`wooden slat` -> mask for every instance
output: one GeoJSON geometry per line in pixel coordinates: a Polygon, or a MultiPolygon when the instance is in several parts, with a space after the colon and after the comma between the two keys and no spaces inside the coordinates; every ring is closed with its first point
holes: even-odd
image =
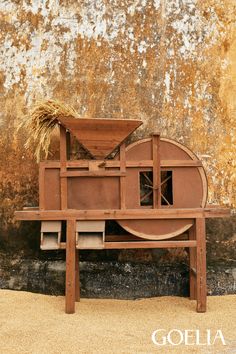
{"type": "Polygon", "coordinates": [[[64,127],[62,126],[60,126],[60,155],[61,171],[60,175],[62,177],[60,181],[61,193],[61,208],[62,210],[67,209],[67,197],[68,193],[67,188],[67,180],[66,176],[62,176],[64,172],[65,174],[66,172],[67,150],[67,146],[66,131],[64,127]]]}
{"type": "Polygon", "coordinates": [[[215,215],[212,213],[208,214],[204,212],[204,209],[198,208],[194,209],[159,209],[154,211],[151,209],[139,210],[141,209],[113,210],[75,210],[73,209],[48,211],[32,210],[16,211],[14,214],[16,220],[65,220],[69,218],[75,218],[79,220],[113,220],[144,219],[183,219],[188,218],[186,219],[199,218],[206,217],[225,217],[230,215],[228,210],[222,210],[221,213],[216,213],[215,215]]]}
{"type": "MultiPolygon", "coordinates": [[[[192,271],[193,268],[196,269],[196,249],[192,248],[190,249],[189,250],[189,269],[190,289],[190,300],[195,300],[196,298],[196,278],[192,271]]],[[[189,230],[189,239],[192,240],[196,240],[195,226],[192,226],[189,230]]]]}
{"type": "Polygon", "coordinates": [[[120,176],[120,207],[121,209],[125,209],[126,207],[126,177],[125,179],[126,173],[126,159],[125,144],[123,143],[120,147],[120,171],[123,175],[124,176],[120,176]]]}
{"type": "Polygon", "coordinates": [[[161,160],[161,167],[202,167],[202,164],[200,160],[161,160]]]}
{"type": "Polygon", "coordinates": [[[75,229],[76,221],[74,220],[68,220],[67,223],[66,245],[66,292],[65,311],[66,313],[71,314],[75,312],[75,260],[76,256],[75,233],[75,229]]]}
{"type": "Polygon", "coordinates": [[[61,209],[63,210],[67,209],[67,179],[65,178],[61,178],[61,209]]]}
{"type": "MultiPolygon", "coordinates": [[[[201,161],[197,160],[161,160],[160,162],[160,166],[163,167],[202,167],[202,165],[201,161]]],[[[153,166],[153,160],[131,161],[126,160],[126,167],[132,168],[143,167],[148,167],[152,168],[153,166]]],[[[70,160],[72,161],[67,161],[67,165],[66,163],[67,168],[78,168],[76,167],[84,168],[88,168],[89,166],[89,161],[91,160],[70,160]]],[[[118,160],[105,160],[105,167],[110,168],[119,168],[120,166],[120,161],[118,160]]],[[[48,160],[44,162],[45,164],[45,168],[53,168],[60,167],[60,163],[61,162],[57,161],[48,160]]],[[[104,163],[104,160],[96,160],[97,162],[104,163]]]]}
{"type": "Polygon", "coordinates": [[[80,279],[79,262],[79,251],[80,250],[76,249],[75,254],[75,301],[78,302],[80,301],[80,279]]]}
{"type": "MultiPolygon", "coordinates": [[[[134,168],[141,167],[150,167],[150,169],[153,165],[153,164],[152,160],[132,161],[127,161],[126,159],[126,167],[132,168],[133,166],[134,168]]],[[[89,164],[89,160],[74,160],[72,161],[68,161],[67,163],[67,167],[70,168],[74,168],[78,167],[83,168],[88,168],[89,164]]],[[[120,168],[120,160],[96,160],[98,163],[105,164],[104,166],[107,168],[120,168]]],[[[58,161],[56,166],[56,162],[53,161],[54,168],[55,167],[59,167],[59,163],[58,161]]],[[[46,168],[50,168],[50,166],[46,166],[46,168]]]]}
{"type": "Polygon", "coordinates": [[[187,247],[196,247],[196,241],[192,240],[191,241],[187,240],[185,241],[140,241],[120,242],[105,242],[104,244],[104,248],[107,249],[127,249],[146,248],[166,248],[187,247]]]}
{"type": "Polygon", "coordinates": [[[155,209],[160,207],[161,203],[161,193],[160,189],[161,185],[160,180],[160,136],[156,134],[155,133],[152,137],[152,148],[153,168],[153,208],[155,209]]]}
{"type": "Polygon", "coordinates": [[[71,177],[117,177],[126,176],[126,174],[125,172],[115,171],[103,171],[97,170],[99,171],[71,171],[61,172],[60,175],[62,178],[71,177]]]}
{"type": "Polygon", "coordinates": [[[71,142],[71,137],[69,132],[66,132],[66,156],[67,160],[70,160],[71,142]]]}
{"type": "Polygon", "coordinates": [[[60,126],[60,164],[64,166],[66,166],[67,156],[67,146],[66,129],[62,126],[60,126]]]}
{"type": "Polygon", "coordinates": [[[126,234],[122,235],[105,235],[105,242],[112,242],[129,241],[140,241],[140,238],[131,234],[126,234]]]}
{"type": "MultiPolygon", "coordinates": [[[[129,233],[126,234],[114,235],[107,234],[109,235],[105,235],[105,242],[117,242],[126,241],[124,242],[131,241],[139,241],[144,240],[141,238],[140,240],[140,237],[133,235],[129,233]]],[[[188,236],[186,234],[182,234],[182,235],[177,236],[171,239],[174,241],[183,241],[188,240],[188,236]]],[[[147,241],[151,241],[150,239],[147,241]]],[[[159,240],[155,240],[153,241],[157,241],[159,240]]]]}
{"type": "Polygon", "coordinates": [[[79,210],[69,209],[65,210],[35,211],[37,210],[29,211],[21,211],[15,212],[15,218],[18,220],[65,220],[69,219],[86,220],[112,220],[145,219],[188,219],[199,218],[204,217],[204,209],[199,208],[193,209],[169,209],[168,208],[155,210],[151,209],[137,209],[115,210],[79,210]]]}
{"type": "Polygon", "coordinates": [[[41,162],[39,166],[39,208],[42,210],[46,209],[45,208],[45,164],[41,162]]]}
{"type": "MultiPolygon", "coordinates": [[[[192,240],[191,241],[187,240],[175,241],[148,241],[150,240],[144,241],[125,241],[119,240],[121,241],[105,241],[104,244],[104,249],[123,249],[130,248],[128,249],[147,248],[169,248],[188,247],[192,248],[196,247],[196,241],[192,240]]],[[[61,241],[60,245],[60,249],[65,249],[66,247],[66,243],[61,241]]],[[[101,249],[101,247],[100,247],[96,249],[101,249]]],[[[119,238],[118,235],[117,238],[119,238]]]]}
{"type": "Polygon", "coordinates": [[[55,168],[60,168],[60,165],[61,167],[60,161],[52,160],[46,160],[44,161],[45,167],[46,169],[55,168]]]}
{"type": "Polygon", "coordinates": [[[66,129],[70,129],[70,127],[74,128],[75,129],[88,130],[86,129],[97,131],[95,130],[103,129],[107,131],[115,131],[117,128],[117,123],[120,127],[124,127],[128,126],[132,127],[138,125],[139,127],[142,123],[142,121],[138,119],[128,119],[106,118],[100,117],[102,118],[87,118],[85,117],[81,118],[77,118],[66,116],[67,117],[61,116],[57,119],[65,126],[66,129]]]}
{"type": "Polygon", "coordinates": [[[202,218],[201,219],[197,218],[195,222],[195,228],[197,244],[196,270],[196,275],[197,291],[196,289],[197,295],[197,312],[206,312],[207,289],[206,284],[206,245],[205,224],[205,220],[206,219],[202,218]]]}
{"type": "Polygon", "coordinates": [[[204,210],[204,214],[205,218],[211,218],[230,217],[231,215],[231,210],[228,208],[205,208],[204,210]]]}

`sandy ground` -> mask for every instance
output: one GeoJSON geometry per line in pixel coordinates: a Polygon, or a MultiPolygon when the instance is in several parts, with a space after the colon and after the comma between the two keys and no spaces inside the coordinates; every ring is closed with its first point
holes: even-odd
{"type": "MultiPolygon", "coordinates": [[[[65,315],[64,310],[64,297],[58,297],[5,290],[0,290],[0,353],[6,354],[17,353],[23,354],[28,353],[52,354],[97,353],[117,353],[134,354],[143,353],[147,354],[158,353],[236,353],[236,296],[208,297],[208,312],[204,314],[195,313],[195,302],[186,298],[174,297],[164,297],[132,301],[83,299],[76,306],[76,313],[72,315],[65,315]],[[221,329],[227,346],[223,346],[222,341],[218,339],[213,346],[180,345],[176,346],[167,345],[158,347],[152,343],[151,336],[155,329],[166,329],[167,333],[171,329],[183,330],[187,329],[200,330],[202,344],[206,334],[205,330],[210,328],[213,340],[217,330],[221,329]]],[[[177,343],[179,337],[172,336],[177,343]]]]}

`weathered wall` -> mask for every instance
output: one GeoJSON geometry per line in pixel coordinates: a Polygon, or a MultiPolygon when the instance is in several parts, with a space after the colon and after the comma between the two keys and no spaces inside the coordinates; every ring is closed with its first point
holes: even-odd
{"type": "MultiPolygon", "coordinates": [[[[0,99],[1,103],[0,122],[0,198],[1,202],[0,243],[3,251],[30,253],[31,248],[35,257],[38,246],[38,226],[33,223],[21,225],[13,221],[13,212],[25,205],[38,205],[37,166],[33,158],[33,151],[25,151],[24,147],[27,131],[16,132],[22,117],[36,100],[44,98],[57,98],[74,106],[82,116],[142,118],[144,125],[139,135],[144,136],[155,130],[160,131],[162,135],[173,138],[186,144],[202,159],[207,172],[209,183],[209,202],[236,206],[236,112],[236,42],[235,35],[236,5],[234,0],[121,0],[84,0],[80,1],[38,0],[2,0],[0,4],[1,20],[0,42],[0,99]]],[[[235,222],[231,221],[212,221],[208,228],[210,260],[227,260],[235,260],[235,222]]],[[[143,252],[137,259],[155,261],[153,254],[143,252]]],[[[119,260],[127,260],[125,251],[119,260]]],[[[170,253],[170,258],[179,259],[176,255],[170,253]]]]}

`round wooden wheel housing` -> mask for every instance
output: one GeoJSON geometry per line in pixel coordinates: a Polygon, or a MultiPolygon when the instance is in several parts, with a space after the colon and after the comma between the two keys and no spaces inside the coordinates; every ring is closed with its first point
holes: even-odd
{"type": "MultiPolygon", "coordinates": [[[[171,162],[169,167],[161,167],[161,173],[165,176],[161,179],[171,175],[171,191],[172,195],[170,204],[163,199],[160,208],[169,208],[173,209],[180,208],[200,208],[205,207],[207,196],[207,179],[203,167],[193,166],[183,166],[185,161],[198,161],[196,155],[183,145],[173,140],[162,138],[160,140],[160,160],[164,162],[168,166],[168,160],[176,160],[172,167],[171,162]]],[[[119,220],[118,223],[127,231],[139,237],[152,240],[167,239],[181,234],[189,229],[193,224],[193,219],[173,219],[161,220],[119,220]]],[[[143,173],[149,179],[153,167],[127,167],[126,172],[126,209],[133,209],[153,208],[153,205],[141,205],[140,188],[140,180],[143,173]]],[[[126,161],[139,161],[152,160],[152,138],[140,140],[126,147],[126,161]]],[[[115,158],[119,159],[119,155],[115,158]]]]}

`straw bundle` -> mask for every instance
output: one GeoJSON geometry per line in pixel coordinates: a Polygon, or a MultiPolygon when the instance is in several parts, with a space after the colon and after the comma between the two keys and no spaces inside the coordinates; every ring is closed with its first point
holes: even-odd
{"type": "Polygon", "coordinates": [[[57,100],[48,100],[37,103],[33,108],[28,116],[26,116],[20,125],[20,128],[24,126],[27,130],[29,135],[24,147],[28,148],[34,143],[36,144],[35,155],[38,163],[40,160],[40,155],[42,150],[47,158],[48,155],[51,135],[55,127],[58,123],[59,116],[78,118],[78,114],[73,107],[71,107],[57,100]]]}

